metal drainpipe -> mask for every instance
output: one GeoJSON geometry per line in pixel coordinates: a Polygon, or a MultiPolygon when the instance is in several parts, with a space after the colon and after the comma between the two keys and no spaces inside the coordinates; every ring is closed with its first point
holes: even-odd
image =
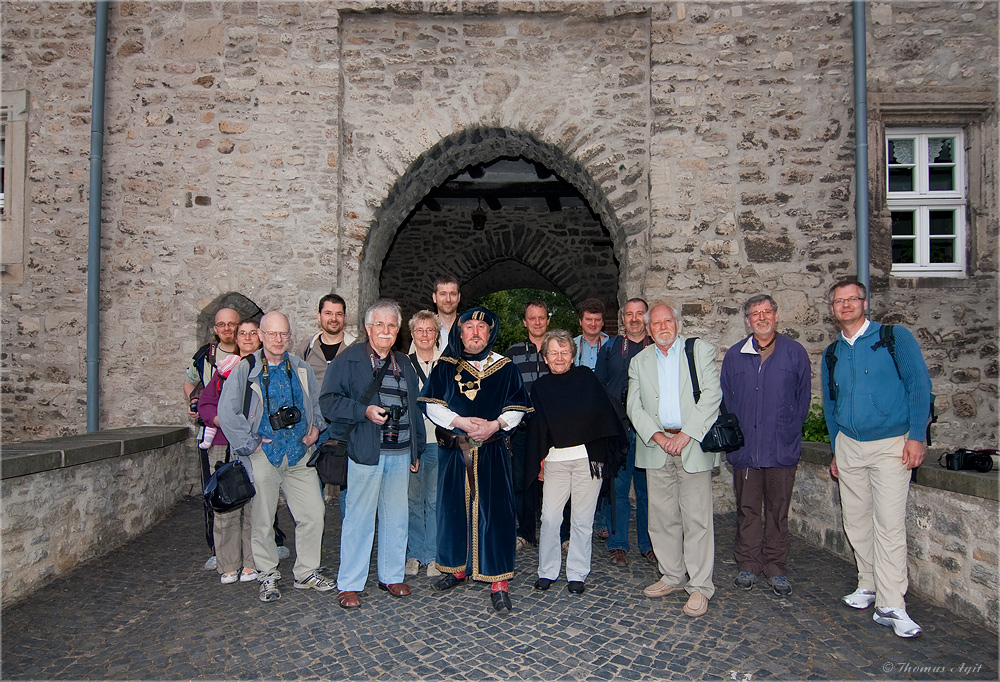
{"type": "Polygon", "coordinates": [[[856,222],[856,242],[857,278],[870,291],[869,278],[869,195],[867,121],[866,29],[865,0],[853,0],[853,41],[855,112],[856,222]]]}
{"type": "Polygon", "coordinates": [[[87,433],[99,431],[100,404],[99,367],[100,330],[99,323],[99,308],[101,261],[100,253],[101,241],[101,222],[105,91],[108,15],[108,5],[106,0],[97,0],[96,9],[91,126],[89,220],[87,306],[87,402],[86,407],[87,433]]]}

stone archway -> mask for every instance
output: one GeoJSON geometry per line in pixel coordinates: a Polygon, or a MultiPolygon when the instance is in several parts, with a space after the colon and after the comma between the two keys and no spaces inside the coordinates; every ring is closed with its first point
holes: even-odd
{"type": "Polygon", "coordinates": [[[563,152],[522,132],[504,129],[474,128],[451,135],[417,158],[400,178],[378,210],[362,252],[359,294],[363,308],[379,295],[400,299],[406,313],[429,305],[432,280],[445,273],[458,278],[466,301],[499,289],[526,287],[547,288],[562,292],[575,302],[592,295],[605,301],[611,311],[616,309],[621,273],[619,264],[625,260],[624,230],[602,191],[586,171],[563,152]],[[471,210],[454,210],[443,217],[420,205],[427,193],[467,167],[515,157],[540,164],[573,186],[588,205],[554,212],[517,209],[490,211],[486,230],[476,231],[472,226],[471,210]]]}
{"type": "Polygon", "coordinates": [[[263,313],[259,305],[239,292],[229,291],[217,297],[201,310],[197,317],[196,328],[198,336],[197,341],[197,347],[215,340],[212,331],[216,313],[223,308],[231,308],[237,312],[241,320],[246,320],[250,319],[259,320],[263,313]]]}

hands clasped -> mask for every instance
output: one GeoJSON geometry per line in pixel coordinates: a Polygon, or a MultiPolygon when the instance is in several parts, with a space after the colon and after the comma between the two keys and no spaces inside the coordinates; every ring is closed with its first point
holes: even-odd
{"type": "Polygon", "coordinates": [[[455,419],[453,425],[463,430],[469,438],[480,443],[485,442],[499,430],[501,424],[496,420],[487,420],[477,417],[460,417],[455,419]]]}

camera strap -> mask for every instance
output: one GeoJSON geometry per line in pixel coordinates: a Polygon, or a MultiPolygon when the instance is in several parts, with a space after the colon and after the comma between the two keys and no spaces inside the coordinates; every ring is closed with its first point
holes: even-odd
{"type": "MultiPolygon", "coordinates": [[[[262,355],[262,359],[261,380],[264,387],[264,392],[265,410],[268,415],[272,414],[270,407],[269,396],[269,377],[268,360],[262,355]]],[[[289,378],[289,388],[291,395],[292,402],[294,405],[294,384],[293,375],[289,358],[286,352],[284,359],[284,365],[289,378]]]]}
{"type": "MultiPolygon", "coordinates": [[[[363,405],[367,406],[381,385],[383,379],[391,363],[387,360],[377,372],[372,382],[368,386],[359,401],[363,405]]],[[[358,423],[351,423],[346,428],[341,438],[346,443],[350,434],[358,423]]],[[[390,353],[395,353],[390,350],[390,353]]]]}

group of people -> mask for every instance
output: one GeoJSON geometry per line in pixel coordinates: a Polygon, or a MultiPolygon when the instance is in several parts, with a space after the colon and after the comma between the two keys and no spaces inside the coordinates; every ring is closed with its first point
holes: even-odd
{"type": "MultiPolygon", "coordinates": [[[[538,540],[537,590],[548,590],[564,571],[569,592],[582,595],[591,567],[594,534],[606,540],[609,561],[627,566],[633,486],[638,554],[656,567],[660,578],[642,591],[650,599],[685,593],[684,615],[701,617],[715,594],[712,473],[722,454],[701,449],[722,408],[738,417],[746,443],[729,454],[737,509],[734,586],[751,591],[761,577],[775,594],[788,597],[789,509],[811,392],[809,357],[800,343],[778,331],[778,303],[768,294],[753,296],[742,307],[748,336],[728,349],[719,369],[713,345],[682,335],[682,308],[671,301],[630,299],[621,310],[621,336],[603,333],[605,307],[598,299],[586,299],[579,308],[580,336],[549,327],[549,308],[541,299],[528,302],[522,316],[527,338],[501,355],[493,350],[500,324],[492,311],[476,307],[459,314],[458,281],[445,276],[434,283],[435,311],[421,310],[408,321],[412,344],[408,355],[394,350],[403,319],[397,302],[380,299],[364,313],[366,340],[352,343],[344,330],[345,302],[333,294],[320,301],[319,331],[297,356],[289,354],[289,321],[277,311],[263,316],[255,335],[262,348],[230,341],[228,330],[235,313],[224,309],[215,317],[218,342],[198,351],[188,371],[185,394],[200,398],[195,406],[207,425],[218,424],[230,455],[246,460],[258,491],[249,509],[214,516],[214,552],[223,582],[259,580],[261,601],[278,599],[278,531],[274,518],[278,488],[283,489],[296,526],[295,588],[337,591],[342,608],[357,608],[366,583],[378,517],[377,586],[396,598],[411,594],[404,578],[425,568],[436,590],[451,590],[471,580],[490,583],[491,606],[498,611],[512,609],[509,587],[517,553],[538,540]],[[314,447],[328,438],[345,443],[349,459],[336,586],[318,571],[324,507],[320,480],[306,462],[314,447]]],[[[930,397],[930,375],[911,332],[867,320],[867,289],[857,280],[842,280],[830,288],[831,311],[841,331],[826,353],[822,373],[825,414],[835,454],[830,469],[840,486],[845,527],[858,564],[858,588],[841,601],[856,609],[876,606],[873,619],[905,638],[921,634],[905,611],[906,573],[905,506],[911,469],[922,463],[930,397]]]]}

